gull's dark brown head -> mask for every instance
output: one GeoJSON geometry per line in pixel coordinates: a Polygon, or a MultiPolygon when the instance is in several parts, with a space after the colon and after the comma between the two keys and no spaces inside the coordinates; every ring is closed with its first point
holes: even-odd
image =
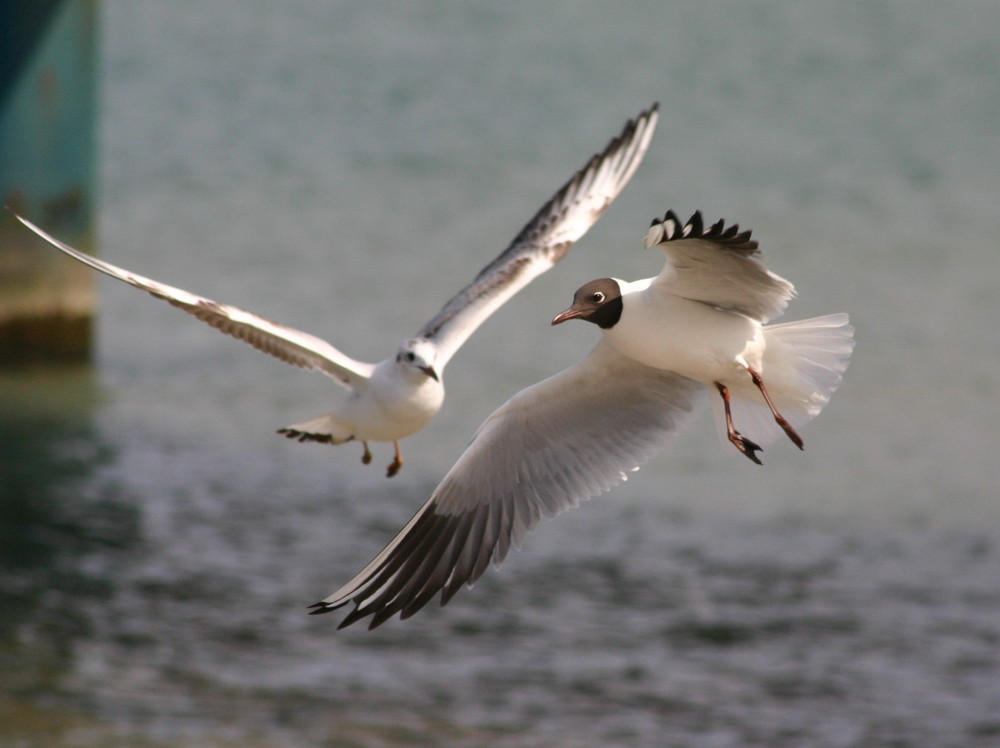
{"type": "Polygon", "coordinates": [[[595,324],[604,329],[612,328],[619,320],[622,312],[622,294],[619,282],[611,278],[602,278],[587,283],[579,288],[576,292],[571,306],[554,317],[551,324],[556,325],[571,319],[581,319],[595,324]]]}

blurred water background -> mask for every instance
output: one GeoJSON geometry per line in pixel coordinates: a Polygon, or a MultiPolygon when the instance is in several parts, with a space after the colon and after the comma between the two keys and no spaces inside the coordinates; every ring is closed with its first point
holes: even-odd
{"type": "Polygon", "coordinates": [[[1000,388],[1000,250],[1000,6],[993,0],[861,0],[493,3],[218,0],[208,3],[107,0],[102,4],[100,253],[124,267],[319,334],[359,359],[380,360],[503,247],[552,191],[642,108],[659,99],[663,117],[648,158],[617,204],[564,261],[486,323],[447,369],[448,400],[436,422],[405,443],[406,467],[392,482],[382,476],[389,448],[378,444],[373,467],[360,465],[360,448],[293,444],[273,430],[321,412],[341,393],[332,382],[273,361],[141,293],[104,279],[94,366],[0,374],[0,559],[0,744],[15,746],[794,746],[996,746],[1000,741],[1000,463],[996,454],[1000,388]],[[707,406],[695,425],[622,488],[540,527],[521,550],[442,610],[434,604],[408,621],[335,632],[338,616],[308,617],[304,609],[355,574],[426,498],[481,421],[511,394],[583,357],[598,336],[589,325],[548,326],[579,284],[596,276],[643,277],[659,272],[661,256],[640,249],[647,222],[668,208],[730,219],[755,230],[770,266],[800,289],[786,319],[848,310],[859,332],[855,359],[829,409],[804,432],[806,452],[776,443],[759,468],[719,447],[707,406]]]}

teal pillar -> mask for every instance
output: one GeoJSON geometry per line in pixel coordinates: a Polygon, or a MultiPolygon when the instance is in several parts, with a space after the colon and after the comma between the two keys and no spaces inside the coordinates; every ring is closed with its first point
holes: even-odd
{"type": "MultiPolygon", "coordinates": [[[[96,90],[98,0],[0,0],[0,183],[0,197],[5,205],[34,221],[62,239],[88,252],[94,249],[96,185],[96,90]]],[[[25,363],[49,360],[82,360],[89,356],[94,298],[92,273],[58,256],[4,211],[0,218],[0,363],[25,363]]]]}

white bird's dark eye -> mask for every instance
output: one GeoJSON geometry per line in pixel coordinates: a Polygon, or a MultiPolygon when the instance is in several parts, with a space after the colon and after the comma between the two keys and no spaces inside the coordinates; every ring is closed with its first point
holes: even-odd
{"type": "Polygon", "coordinates": [[[406,357],[407,361],[412,362],[415,360],[415,354],[412,352],[407,352],[406,357]]]}
{"type": "Polygon", "coordinates": [[[592,301],[596,303],[601,303],[605,300],[605,295],[601,292],[595,292],[592,296],[592,301]]]}

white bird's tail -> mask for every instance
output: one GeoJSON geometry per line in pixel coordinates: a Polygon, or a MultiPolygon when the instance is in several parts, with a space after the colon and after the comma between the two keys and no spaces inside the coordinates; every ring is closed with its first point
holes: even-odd
{"type": "Polygon", "coordinates": [[[278,430],[278,433],[282,434],[291,439],[295,439],[301,442],[309,441],[332,444],[340,444],[354,439],[352,430],[331,414],[327,414],[310,420],[292,425],[278,430]]]}
{"type": "MultiPolygon", "coordinates": [[[[766,345],[760,374],[777,410],[797,429],[820,413],[840,384],[855,345],[852,328],[847,314],[839,313],[800,321],[764,326],[766,345]]],[[[734,426],[749,439],[764,447],[785,434],[776,422],[758,390],[748,381],[745,387],[731,388],[731,407],[734,426]]],[[[722,438],[727,438],[721,398],[712,398],[722,438]]]]}

